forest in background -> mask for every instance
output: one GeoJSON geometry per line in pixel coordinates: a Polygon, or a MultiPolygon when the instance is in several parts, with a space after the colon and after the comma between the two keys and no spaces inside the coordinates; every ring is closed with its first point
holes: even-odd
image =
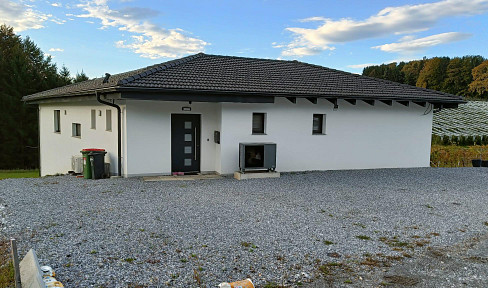
{"type": "Polygon", "coordinates": [[[364,68],[362,75],[383,79],[415,86],[444,92],[452,94],[464,96],[468,99],[477,99],[488,100],[488,60],[482,56],[478,55],[469,55],[469,56],[449,58],[450,57],[442,57],[424,58],[421,60],[415,60],[407,62],[393,63],[369,66],[364,68]]]}
{"type": "Polygon", "coordinates": [[[0,30],[0,169],[30,169],[38,167],[38,124],[37,105],[26,105],[20,100],[23,96],[65,85],[76,82],[80,82],[89,79],[82,71],[72,78],[68,69],[64,66],[59,69],[49,56],[44,54],[29,37],[23,38],[15,34],[13,28],[2,24],[0,30]]]}

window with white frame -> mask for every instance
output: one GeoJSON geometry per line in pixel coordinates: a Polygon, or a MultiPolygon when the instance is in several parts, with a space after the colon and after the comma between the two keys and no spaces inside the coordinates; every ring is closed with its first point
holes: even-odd
{"type": "Polygon", "coordinates": [[[324,114],[313,114],[313,121],[312,134],[315,135],[324,135],[326,131],[326,125],[325,127],[326,121],[326,115],[324,114]]]}
{"type": "Polygon", "coordinates": [[[54,131],[55,133],[59,133],[61,132],[60,121],[60,110],[54,110],[54,131]]]}
{"type": "Polygon", "coordinates": [[[96,111],[97,110],[93,109],[91,111],[91,129],[96,129],[96,111]]]}
{"type": "Polygon", "coordinates": [[[264,113],[253,113],[252,122],[252,134],[265,134],[266,118],[266,114],[264,113]]]}
{"type": "Polygon", "coordinates": [[[112,131],[112,115],[111,110],[107,109],[106,112],[106,131],[112,131]]]}
{"type": "Polygon", "coordinates": [[[75,137],[81,138],[81,124],[77,123],[72,123],[72,136],[75,137]]]}

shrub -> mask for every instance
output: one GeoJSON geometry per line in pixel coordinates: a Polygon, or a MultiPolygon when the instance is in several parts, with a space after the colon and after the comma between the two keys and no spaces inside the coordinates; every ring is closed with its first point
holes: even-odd
{"type": "Polygon", "coordinates": [[[488,145],[488,135],[484,135],[482,138],[482,144],[484,145],[488,145]]]}
{"type": "Polygon", "coordinates": [[[440,145],[441,143],[441,136],[437,135],[434,135],[433,133],[432,138],[432,145],[440,145]]]}
{"type": "Polygon", "coordinates": [[[442,145],[446,145],[444,146],[450,145],[450,141],[451,143],[449,136],[444,135],[442,139],[442,145]]]}
{"type": "Polygon", "coordinates": [[[482,140],[481,136],[476,136],[474,139],[475,144],[478,145],[482,145],[482,140]]]}
{"type": "Polygon", "coordinates": [[[452,136],[451,139],[451,144],[454,145],[458,145],[459,140],[458,137],[459,136],[452,136]]]}
{"type": "Polygon", "coordinates": [[[459,137],[459,145],[462,146],[467,146],[466,137],[463,135],[459,137]]]}
{"type": "Polygon", "coordinates": [[[474,137],[472,136],[468,136],[466,139],[466,145],[471,146],[473,146],[475,144],[474,137]]]}

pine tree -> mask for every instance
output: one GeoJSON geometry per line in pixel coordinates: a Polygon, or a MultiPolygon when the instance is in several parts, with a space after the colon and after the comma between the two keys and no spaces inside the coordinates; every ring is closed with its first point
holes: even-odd
{"type": "Polygon", "coordinates": [[[89,79],[86,74],[85,74],[83,70],[82,69],[81,73],[77,73],[73,81],[73,83],[77,83],[82,82],[88,80],[89,80],[89,79]]]}
{"type": "Polygon", "coordinates": [[[59,72],[60,77],[62,82],[62,85],[67,85],[72,83],[73,81],[73,80],[70,75],[70,71],[68,69],[64,64],[59,72]]]}
{"type": "Polygon", "coordinates": [[[27,168],[33,168],[38,166],[38,131],[37,106],[24,104],[21,100],[23,96],[63,85],[61,77],[57,73],[56,65],[51,62],[51,57],[45,57],[42,51],[28,38],[23,39],[16,35],[11,27],[1,24],[0,29],[0,144],[0,169],[27,168]]]}

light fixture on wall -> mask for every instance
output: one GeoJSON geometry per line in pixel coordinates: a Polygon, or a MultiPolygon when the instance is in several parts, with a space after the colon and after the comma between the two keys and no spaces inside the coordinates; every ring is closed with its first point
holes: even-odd
{"type": "Polygon", "coordinates": [[[64,115],[67,115],[67,110],[64,110],[64,115]]]}
{"type": "Polygon", "coordinates": [[[103,111],[99,110],[99,116],[102,116],[102,112],[103,111]]]}
{"type": "Polygon", "coordinates": [[[338,110],[338,106],[337,101],[334,105],[333,110],[336,111],[338,110]]]}

